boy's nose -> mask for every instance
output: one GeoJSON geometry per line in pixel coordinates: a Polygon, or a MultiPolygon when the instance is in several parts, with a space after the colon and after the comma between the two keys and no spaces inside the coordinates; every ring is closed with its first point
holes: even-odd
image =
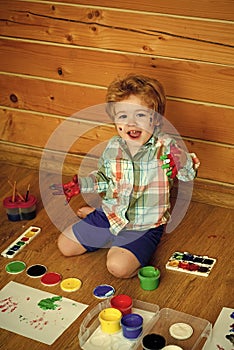
{"type": "Polygon", "coordinates": [[[136,125],[136,120],[135,116],[128,116],[127,123],[129,125],[136,125]]]}

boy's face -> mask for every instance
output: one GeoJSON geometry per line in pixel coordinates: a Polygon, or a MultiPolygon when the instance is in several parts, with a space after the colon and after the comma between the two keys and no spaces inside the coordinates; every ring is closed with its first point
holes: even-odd
{"type": "Polygon", "coordinates": [[[141,100],[138,96],[130,95],[128,99],[122,101],[115,104],[115,116],[114,120],[119,136],[124,139],[127,143],[136,142],[140,146],[144,144],[149,140],[153,133],[155,125],[154,120],[153,111],[148,108],[141,100]]]}

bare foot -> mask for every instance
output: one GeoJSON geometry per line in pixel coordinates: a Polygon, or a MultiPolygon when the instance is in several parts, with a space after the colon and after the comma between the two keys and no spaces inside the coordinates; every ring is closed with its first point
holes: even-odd
{"type": "Polygon", "coordinates": [[[83,219],[89,214],[95,210],[95,208],[89,206],[85,206],[80,208],[77,210],[77,216],[82,219],[83,219]]]}

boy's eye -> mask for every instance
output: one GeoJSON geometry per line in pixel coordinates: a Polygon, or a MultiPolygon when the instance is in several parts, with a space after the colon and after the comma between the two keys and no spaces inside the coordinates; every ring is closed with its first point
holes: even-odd
{"type": "Polygon", "coordinates": [[[144,113],[137,113],[136,116],[140,118],[145,117],[147,115],[144,113]]]}
{"type": "Polygon", "coordinates": [[[125,114],[119,114],[121,115],[117,115],[116,118],[119,119],[126,119],[127,117],[127,115],[125,114]]]}

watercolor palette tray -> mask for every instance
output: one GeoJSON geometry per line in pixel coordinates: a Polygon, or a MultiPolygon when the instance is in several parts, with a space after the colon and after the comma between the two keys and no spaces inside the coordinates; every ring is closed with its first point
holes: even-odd
{"type": "MultiPolygon", "coordinates": [[[[210,322],[204,319],[192,316],[192,315],[181,312],[172,309],[166,308],[162,308],[157,315],[157,319],[150,322],[151,327],[146,330],[148,331],[143,331],[141,338],[148,334],[153,333],[158,334],[164,337],[166,341],[166,345],[173,345],[178,346],[184,350],[195,350],[200,349],[200,346],[205,339],[210,339],[212,331],[212,326],[210,322]],[[192,328],[193,331],[191,336],[186,339],[179,339],[172,336],[170,330],[171,326],[178,323],[184,323],[192,328]]],[[[137,343],[133,349],[136,350],[142,350],[141,339],[138,339],[137,343]]]]}
{"type": "Polygon", "coordinates": [[[167,269],[175,271],[188,273],[206,277],[209,275],[216,262],[216,259],[206,256],[196,255],[186,252],[183,253],[179,252],[174,252],[167,262],[166,267],[167,269]]]}
{"type": "MultiPolygon", "coordinates": [[[[106,299],[105,301],[99,303],[96,307],[92,309],[90,313],[86,316],[81,325],[78,337],[81,348],[85,350],[107,350],[111,349],[118,350],[124,350],[135,349],[136,340],[130,340],[126,338],[122,335],[122,330],[116,333],[112,334],[107,334],[102,332],[99,321],[98,316],[103,309],[111,307],[110,300],[106,299]]],[[[143,317],[143,331],[147,329],[147,325],[157,318],[159,310],[159,306],[155,304],[148,303],[137,300],[133,300],[133,305],[132,312],[139,314],[143,317]]]]}
{"type": "Polygon", "coordinates": [[[23,234],[22,234],[5,249],[1,254],[3,257],[12,258],[17,254],[27,245],[41,232],[41,228],[35,226],[31,226],[26,230],[25,230],[23,234]]]}

